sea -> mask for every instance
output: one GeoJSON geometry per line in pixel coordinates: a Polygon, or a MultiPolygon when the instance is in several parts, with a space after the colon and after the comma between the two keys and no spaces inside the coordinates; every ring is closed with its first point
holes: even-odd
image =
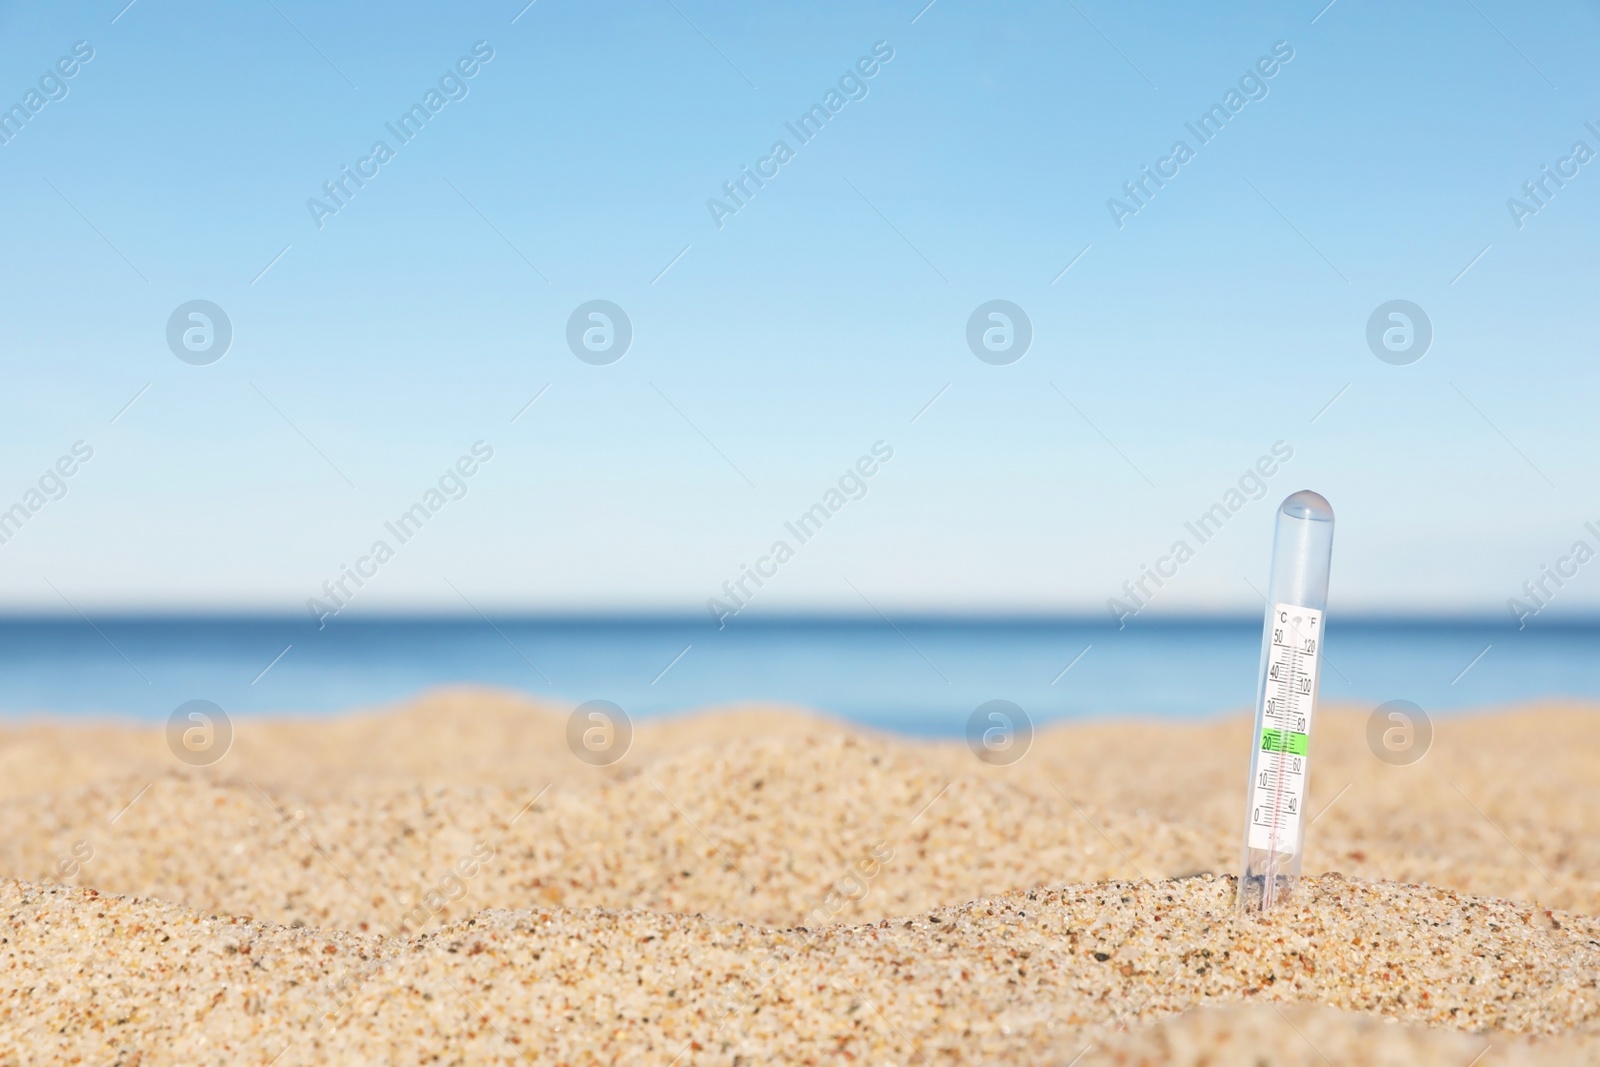
{"type": "MultiPolygon", "coordinates": [[[[334,621],[322,629],[302,618],[226,616],[72,617],[0,619],[0,716],[164,720],[182,703],[203,698],[236,715],[319,715],[396,705],[433,689],[469,685],[519,692],[564,706],[607,699],[638,720],[748,702],[804,707],[873,727],[924,736],[960,736],[979,704],[1009,700],[1038,725],[1060,720],[1195,719],[1242,712],[1254,702],[1262,630],[1260,617],[1136,619],[1123,628],[1097,618],[801,617],[735,620],[721,630],[703,617],[390,617],[334,621]]],[[[1409,700],[1433,716],[1555,698],[1600,702],[1600,618],[1539,621],[1521,630],[1510,620],[1330,617],[1325,638],[1321,702],[1375,707],[1390,700],[1409,700]]]]}

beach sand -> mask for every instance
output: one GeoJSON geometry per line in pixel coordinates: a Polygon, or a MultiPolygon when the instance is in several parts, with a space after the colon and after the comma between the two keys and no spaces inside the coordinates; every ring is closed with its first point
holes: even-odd
{"type": "Polygon", "coordinates": [[[1197,724],[1109,723],[1045,728],[1019,763],[988,767],[960,744],[875,734],[796,709],[734,708],[637,725],[631,751],[612,767],[589,767],[567,749],[565,710],[490,692],[435,693],[404,708],[316,720],[240,719],[229,755],[201,770],[177,762],[159,729],[109,724],[0,726],[0,908],[0,1064],[600,1063],[1477,1064],[1600,1062],[1600,714],[1556,705],[1436,719],[1432,750],[1414,766],[1388,766],[1367,750],[1365,710],[1319,711],[1304,883],[1269,921],[1242,920],[1232,910],[1249,743],[1244,716],[1197,724]]]}

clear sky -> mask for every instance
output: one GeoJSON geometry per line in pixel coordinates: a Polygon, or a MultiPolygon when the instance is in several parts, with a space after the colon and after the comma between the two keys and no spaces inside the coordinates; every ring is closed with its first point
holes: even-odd
{"type": "Polygon", "coordinates": [[[1595,296],[1600,260],[1600,75],[1591,56],[1600,14],[1577,3],[1530,10],[1499,0],[1245,4],[973,3],[726,4],[709,0],[351,5],[255,0],[223,5],[119,1],[0,7],[0,149],[0,335],[8,387],[0,391],[0,509],[19,505],[0,550],[0,594],[9,610],[241,609],[300,612],[349,566],[347,610],[701,610],[750,564],[768,571],[748,610],[1097,610],[1183,538],[1195,551],[1151,601],[1150,611],[1248,610],[1266,571],[1273,504],[1297,488],[1317,488],[1338,511],[1332,602],[1337,610],[1499,613],[1546,564],[1577,571],[1551,598],[1551,612],[1600,608],[1600,562],[1559,564],[1580,538],[1600,549],[1595,296]],[[1014,363],[980,360],[968,342],[969,317],[993,299],[1022,309],[1032,341],[1014,363]],[[1433,337],[1419,360],[1415,319],[1379,319],[1381,360],[1368,340],[1368,318],[1394,299],[1422,309],[1433,337]],[[1291,454],[1235,512],[1227,494],[1278,443],[1291,454]],[[594,299],[623,309],[632,339],[614,362],[621,323],[580,315],[573,352],[568,319],[594,299]],[[199,299],[223,310],[232,340],[214,362],[218,323],[179,310],[199,299]],[[1184,525],[1218,502],[1231,516],[1204,545],[1184,525]],[[819,502],[827,521],[804,543],[785,526],[819,502]],[[387,527],[416,504],[424,515],[403,541],[387,527]]]}

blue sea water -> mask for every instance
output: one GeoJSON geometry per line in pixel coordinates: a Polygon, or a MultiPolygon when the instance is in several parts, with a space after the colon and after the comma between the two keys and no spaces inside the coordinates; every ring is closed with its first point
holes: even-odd
{"type": "MultiPolygon", "coordinates": [[[[1120,630],[1106,621],[1077,619],[791,619],[738,621],[721,631],[701,618],[401,618],[337,622],[320,631],[303,620],[271,617],[0,619],[0,714],[104,715],[163,720],[178,704],[200,697],[241,713],[327,713],[399,702],[431,688],[465,683],[507,688],[571,703],[603,697],[641,719],[737,701],[768,701],[805,706],[869,725],[922,735],[958,735],[977,704],[999,698],[1020,704],[1035,721],[1129,716],[1195,718],[1244,709],[1253,701],[1260,639],[1259,618],[1137,621],[1120,630]]],[[[1600,621],[1547,622],[1521,630],[1499,621],[1333,619],[1328,628],[1322,700],[1372,704],[1405,698],[1434,713],[1557,697],[1600,700],[1600,621]]]]}

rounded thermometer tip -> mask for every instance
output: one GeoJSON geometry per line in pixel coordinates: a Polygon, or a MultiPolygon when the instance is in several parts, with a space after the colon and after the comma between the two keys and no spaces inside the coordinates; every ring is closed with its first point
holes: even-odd
{"type": "Polygon", "coordinates": [[[1326,498],[1312,490],[1301,490],[1288,496],[1280,506],[1280,511],[1286,516],[1303,520],[1325,522],[1332,522],[1334,518],[1333,510],[1326,498]]]}

